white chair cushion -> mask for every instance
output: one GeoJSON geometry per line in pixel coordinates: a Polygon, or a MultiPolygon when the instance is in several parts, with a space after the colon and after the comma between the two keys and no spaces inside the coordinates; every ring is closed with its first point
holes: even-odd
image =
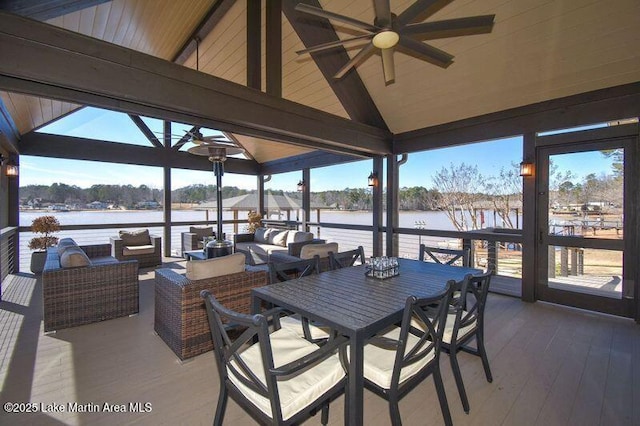
{"type": "Polygon", "coordinates": [[[285,230],[281,231],[277,231],[270,233],[268,237],[269,239],[269,243],[275,245],[283,247],[286,247],[287,235],[289,231],[285,230]]]}
{"type": "MultiPolygon", "coordinates": [[[[443,334],[443,342],[449,344],[451,343],[451,339],[452,337],[456,314],[450,312],[447,317],[443,334]]],[[[474,322],[467,326],[461,328],[458,332],[458,340],[464,337],[468,334],[474,332],[476,328],[476,322],[474,322]]],[[[414,317],[411,321],[412,326],[418,329],[425,330],[425,326],[423,322],[418,319],[414,317]]]]}
{"type": "Polygon", "coordinates": [[[237,273],[245,271],[245,256],[241,253],[235,253],[230,255],[209,259],[188,261],[186,267],[186,277],[190,280],[199,280],[237,273]]]}
{"type": "Polygon", "coordinates": [[[139,245],[135,246],[123,246],[123,256],[133,256],[147,254],[153,254],[155,251],[155,246],[151,245],[139,245]]]}
{"type": "MultiPolygon", "coordinates": [[[[333,355],[311,368],[286,380],[279,380],[277,385],[281,403],[283,419],[287,420],[319,398],[323,394],[344,378],[345,374],[337,355],[333,355]]],[[[270,336],[275,366],[278,367],[293,361],[317,350],[319,347],[297,336],[295,332],[283,328],[274,332],[270,336]]],[[[267,415],[273,418],[271,410],[270,400],[254,392],[245,386],[228,370],[229,379],[254,405],[267,415]]],[[[265,384],[265,377],[259,344],[254,344],[241,354],[242,359],[260,380],[265,384]]],[[[236,363],[233,367],[238,368],[236,363]]]]}
{"type": "MultiPolygon", "coordinates": [[[[367,344],[364,349],[364,377],[381,387],[385,389],[389,389],[391,385],[391,380],[396,354],[396,350],[383,349],[372,344],[367,344]]],[[[430,362],[435,358],[435,347],[432,351],[419,361],[404,367],[400,373],[399,383],[402,383],[416,374],[430,362]]],[[[400,334],[400,327],[394,327],[382,336],[397,340],[400,334]]],[[[406,349],[409,350],[414,346],[419,339],[409,332],[407,342],[406,349]]]]}
{"type": "MultiPolygon", "coordinates": [[[[296,333],[300,338],[305,338],[303,330],[302,323],[301,319],[299,315],[292,315],[280,318],[280,323],[282,328],[288,329],[296,333]]],[[[329,337],[328,330],[320,327],[309,324],[309,329],[312,339],[328,339],[329,337]]]]}
{"type": "Polygon", "coordinates": [[[316,254],[321,258],[328,257],[328,253],[331,252],[338,253],[338,243],[324,243],[322,244],[308,244],[304,245],[301,249],[300,256],[301,259],[312,259],[316,254]]]}

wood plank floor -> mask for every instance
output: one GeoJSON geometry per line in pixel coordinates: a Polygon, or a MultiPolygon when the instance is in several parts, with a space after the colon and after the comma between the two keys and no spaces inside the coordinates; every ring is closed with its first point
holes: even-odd
{"type": "MultiPolygon", "coordinates": [[[[1,402],[27,402],[62,405],[67,411],[69,403],[98,404],[102,410],[104,404],[150,403],[150,412],[104,413],[41,412],[26,414],[9,414],[0,409],[0,424],[75,425],[103,425],[121,424],[144,425],[211,424],[219,386],[212,352],[204,354],[185,363],[180,362],[153,330],[153,270],[141,272],[141,307],[139,315],[60,331],[49,335],[43,335],[41,290],[39,281],[29,274],[11,275],[3,283],[3,300],[0,304],[0,366],[1,402]]],[[[464,353],[460,355],[461,367],[471,406],[470,415],[463,412],[446,354],[442,360],[442,371],[454,423],[461,425],[640,425],[640,327],[631,321],[540,303],[528,304],[507,296],[490,294],[487,312],[487,347],[494,378],[493,384],[487,382],[479,359],[464,353]]],[[[428,379],[401,401],[400,407],[404,425],[440,425],[442,420],[432,380],[428,379]]],[[[371,393],[365,392],[365,425],[386,425],[390,424],[386,402],[371,393]]],[[[252,425],[256,423],[230,400],[225,425],[252,425]]],[[[330,425],[343,425],[343,398],[331,404],[330,425]]],[[[305,424],[320,424],[319,414],[305,424]]]]}

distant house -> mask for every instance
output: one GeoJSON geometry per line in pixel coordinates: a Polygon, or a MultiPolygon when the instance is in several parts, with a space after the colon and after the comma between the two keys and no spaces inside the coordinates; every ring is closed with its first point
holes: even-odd
{"type": "Polygon", "coordinates": [[[89,209],[103,210],[107,208],[108,205],[105,203],[98,201],[94,201],[92,202],[87,204],[86,207],[89,209]]]}
{"type": "Polygon", "coordinates": [[[137,209],[157,209],[161,207],[160,203],[154,200],[150,201],[145,201],[139,202],[135,205],[137,209]]]}

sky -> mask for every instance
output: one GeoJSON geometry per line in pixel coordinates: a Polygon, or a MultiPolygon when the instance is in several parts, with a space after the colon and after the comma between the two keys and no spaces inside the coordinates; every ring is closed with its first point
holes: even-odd
{"type": "MultiPolygon", "coordinates": [[[[162,168],[84,161],[55,159],[22,155],[20,159],[20,185],[50,185],[57,182],[87,188],[95,184],[146,185],[153,188],[163,188],[162,168]]],[[[509,168],[522,161],[522,142],[520,136],[486,142],[409,154],[408,160],[400,169],[400,187],[422,186],[428,188],[433,188],[432,178],[440,168],[463,163],[477,165],[482,175],[497,175],[501,168],[509,168]]],[[[152,146],[126,114],[86,107],[38,130],[42,132],[152,146]]],[[[310,187],[312,191],[337,190],[366,187],[368,176],[372,169],[372,159],[334,166],[312,169],[310,187]]],[[[589,173],[611,173],[611,159],[605,159],[598,151],[586,154],[556,156],[555,160],[560,170],[570,170],[579,178],[589,173]]],[[[215,184],[215,179],[212,172],[173,169],[172,174],[172,190],[193,184],[215,184]]],[[[296,191],[297,182],[302,178],[302,172],[292,172],[273,176],[264,188],[296,191]]],[[[225,173],[222,184],[250,190],[257,188],[256,176],[225,173]]],[[[145,123],[160,137],[162,130],[162,120],[144,118],[145,123]]],[[[171,129],[176,141],[191,126],[174,124],[171,129]]],[[[214,130],[203,130],[204,136],[219,134],[214,130]]]]}

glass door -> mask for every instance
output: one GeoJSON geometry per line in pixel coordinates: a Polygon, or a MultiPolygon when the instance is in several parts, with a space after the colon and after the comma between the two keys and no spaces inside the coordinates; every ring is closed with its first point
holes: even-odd
{"type": "Polygon", "coordinates": [[[637,268],[631,254],[635,253],[637,192],[636,137],[619,136],[622,132],[620,128],[604,128],[574,133],[538,137],[536,141],[539,172],[537,177],[538,233],[538,268],[536,288],[536,299],[633,318],[636,310],[634,299],[637,268]]]}

